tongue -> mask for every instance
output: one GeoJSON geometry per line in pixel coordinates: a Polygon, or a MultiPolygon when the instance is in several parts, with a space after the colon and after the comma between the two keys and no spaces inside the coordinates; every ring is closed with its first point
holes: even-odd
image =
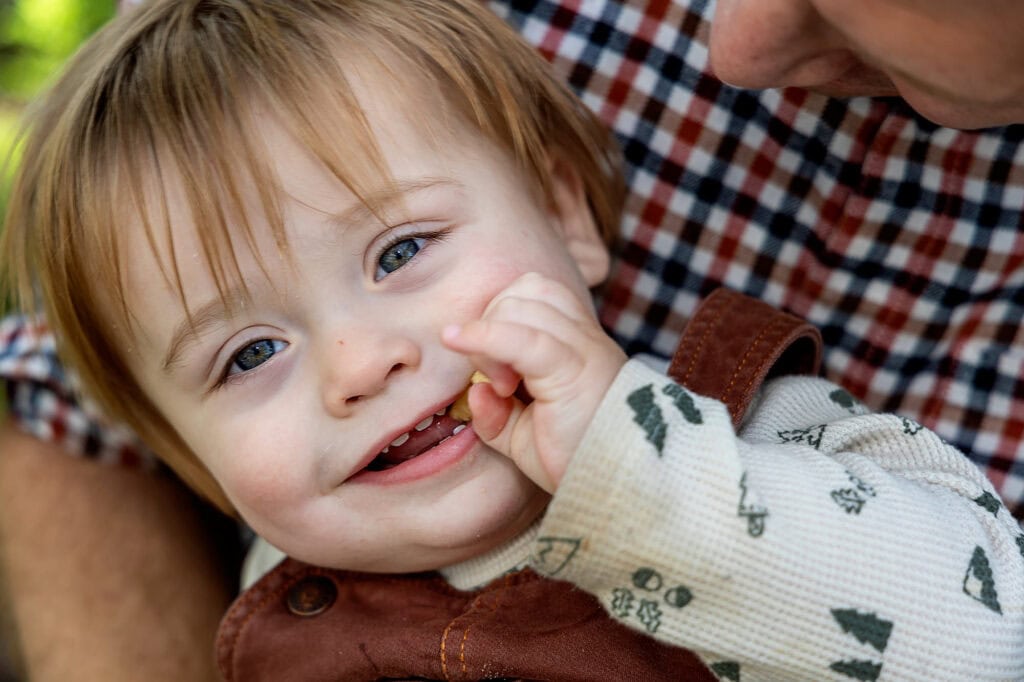
{"type": "Polygon", "coordinates": [[[462,423],[445,415],[443,416],[435,417],[431,425],[422,431],[409,431],[409,439],[404,443],[398,446],[389,446],[387,453],[381,453],[370,465],[370,469],[385,469],[395,466],[416,456],[451,436],[454,429],[462,423]]]}

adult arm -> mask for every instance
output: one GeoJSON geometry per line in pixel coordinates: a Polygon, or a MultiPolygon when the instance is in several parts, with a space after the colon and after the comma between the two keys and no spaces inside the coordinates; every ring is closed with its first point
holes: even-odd
{"type": "Polygon", "coordinates": [[[914,422],[891,415],[872,415],[838,387],[819,379],[788,377],[767,384],[737,437],[722,403],[687,392],[660,374],[631,360],[616,379],[567,470],[542,525],[535,553],[538,569],[594,593],[614,617],[657,638],[693,649],[720,673],[743,679],[832,680],[864,679],[995,680],[1024,679],[1024,535],[981,472],[960,453],[914,422]]]}
{"type": "Polygon", "coordinates": [[[212,647],[217,623],[233,594],[234,586],[222,550],[212,538],[207,515],[184,488],[170,478],[116,466],[103,466],[69,455],[58,446],[26,435],[9,421],[0,426],[0,551],[7,595],[18,632],[27,678],[39,682],[70,680],[135,681],[217,680],[212,647]]]}

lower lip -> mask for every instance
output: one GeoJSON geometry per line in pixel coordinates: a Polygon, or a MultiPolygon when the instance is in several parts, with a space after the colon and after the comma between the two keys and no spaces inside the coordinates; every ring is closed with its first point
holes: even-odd
{"type": "Polygon", "coordinates": [[[431,477],[453,466],[467,457],[479,440],[472,428],[468,426],[466,428],[437,445],[398,465],[388,469],[377,471],[365,469],[348,479],[346,483],[358,483],[380,485],[393,485],[407,483],[431,477]]]}

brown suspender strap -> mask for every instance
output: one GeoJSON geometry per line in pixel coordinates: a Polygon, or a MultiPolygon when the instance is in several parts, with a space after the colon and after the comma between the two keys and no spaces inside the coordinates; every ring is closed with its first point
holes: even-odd
{"type": "Polygon", "coordinates": [[[719,400],[728,407],[734,426],[739,426],[754,394],[766,378],[787,374],[817,374],[821,364],[822,344],[820,332],[809,323],[753,298],[724,288],[716,290],[701,303],[686,327],[670,365],[669,375],[692,392],[719,400]]]}

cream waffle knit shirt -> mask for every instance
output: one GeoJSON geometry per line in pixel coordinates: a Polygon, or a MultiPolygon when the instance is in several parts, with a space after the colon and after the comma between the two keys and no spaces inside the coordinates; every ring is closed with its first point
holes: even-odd
{"type": "Polygon", "coordinates": [[[844,390],[822,379],[790,376],[766,383],[737,435],[723,404],[691,393],[645,365],[630,360],[606,396],[542,522],[532,553],[534,568],[554,578],[567,580],[596,595],[613,617],[656,638],[695,650],[722,680],[894,680],[919,682],[1024,681],[1024,534],[976,466],[921,425],[900,416],[871,414],[844,390]]]}
{"type": "MultiPolygon", "coordinates": [[[[720,679],[739,682],[772,681],[1024,682],[1024,534],[976,466],[921,425],[900,416],[871,414],[844,390],[822,379],[789,376],[766,383],[736,434],[723,403],[688,392],[645,362],[630,360],[603,401],[543,519],[510,544],[441,572],[456,587],[467,590],[524,565],[593,593],[614,618],[652,637],[696,651],[720,679]]],[[[253,577],[281,558],[271,550],[253,577]]]]}

